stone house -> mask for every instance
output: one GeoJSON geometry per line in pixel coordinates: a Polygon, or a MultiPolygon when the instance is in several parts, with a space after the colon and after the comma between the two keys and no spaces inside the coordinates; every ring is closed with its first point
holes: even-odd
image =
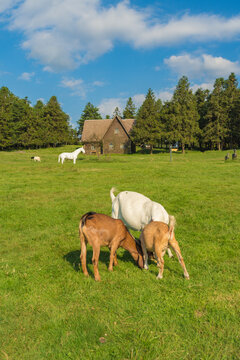
{"type": "Polygon", "coordinates": [[[135,121],[134,119],[122,119],[118,116],[116,116],[112,119],[85,120],[81,140],[84,145],[84,148],[87,154],[99,154],[122,153],[131,153],[135,152],[135,146],[131,140],[130,135],[131,130],[135,121]]]}

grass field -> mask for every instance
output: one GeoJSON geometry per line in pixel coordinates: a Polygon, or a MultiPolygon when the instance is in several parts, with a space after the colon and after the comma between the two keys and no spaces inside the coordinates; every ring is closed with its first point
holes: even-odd
{"type": "Polygon", "coordinates": [[[148,155],[141,154],[94,157],[80,155],[75,166],[70,161],[61,165],[57,163],[57,155],[64,150],[74,150],[74,146],[58,149],[46,149],[35,151],[0,152],[0,360],[40,360],[130,359],[163,360],[202,359],[240,359],[240,167],[240,160],[224,162],[224,152],[189,152],[184,155],[175,153],[171,163],[167,153],[148,155]],[[119,191],[130,190],[139,192],[162,204],[177,220],[176,237],[179,242],[190,278],[189,282],[184,279],[182,270],[175,256],[172,260],[165,256],[164,280],[155,280],[158,270],[155,263],[150,263],[149,271],[140,270],[133,262],[131,256],[122,249],[118,250],[119,266],[111,273],[107,272],[110,250],[103,248],[100,255],[99,269],[102,281],[98,283],[94,281],[91,261],[92,251],[88,250],[88,266],[90,277],[86,279],[81,270],[79,258],[80,246],[78,235],[78,225],[81,215],[88,211],[96,211],[111,215],[111,205],[109,190],[114,185],[119,191]],[[34,155],[41,155],[42,163],[33,163],[29,158],[34,155]]]}

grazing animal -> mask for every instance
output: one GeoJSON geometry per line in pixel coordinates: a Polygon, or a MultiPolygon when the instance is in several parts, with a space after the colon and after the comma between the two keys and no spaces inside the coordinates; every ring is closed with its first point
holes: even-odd
{"type": "Polygon", "coordinates": [[[109,271],[113,271],[113,264],[117,266],[117,258],[116,251],[120,246],[129,251],[133,258],[137,263],[140,268],[143,268],[143,259],[141,247],[137,245],[133,237],[129,232],[121,220],[114,219],[106,215],[93,212],[88,212],[81,217],[79,228],[79,233],[81,245],[81,253],[80,258],[84,275],[88,277],[88,273],[86,265],[87,243],[91,245],[93,249],[93,254],[92,261],[94,269],[94,276],[96,281],[101,281],[98,269],[98,263],[100,251],[100,247],[104,246],[108,246],[110,250],[110,256],[109,271]]]}
{"type": "MultiPolygon", "coordinates": [[[[112,202],[112,217],[115,219],[121,219],[127,227],[133,230],[138,231],[142,231],[144,227],[152,221],[161,221],[169,225],[169,216],[167,212],[162,205],[149,199],[149,198],[139,193],[130,191],[126,191],[120,192],[115,198],[114,193],[115,189],[113,187],[110,191],[110,195],[112,202]]],[[[169,248],[168,253],[169,257],[173,256],[169,248]]]]}
{"type": "Polygon", "coordinates": [[[35,156],[30,158],[36,162],[41,162],[41,160],[39,156],[35,156]]]}
{"type": "Polygon", "coordinates": [[[228,152],[227,155],[225,157],[225,161],[229,159],[230,159],[230,154],[228,152]]]}
{"type": "Polygon", "coordinates": [[[150,224],[146,225],[141,234],[140,237],[143,252],[144,264],[144,268],[148,270],[148,262],[147,264],[148,256],[147,251],[153,251],[157,260],[157,265],[159,268],[159,273],[156,279],[162,279],[163,275],[164,265],[164,261],[163,257],[169,245],[170,245],[175,252],[182,267],[184,271],[184,277],[189,280],[189,275],[186,268],[184,261],[182,257],[179,245],[175,237],[174,230],[175,224],[175,220],[174,216],[169,216],[170,220],[168,225],[162,222],[156,221],[151,222],[150,224]]]}
{"type": "Polygon", "coordinates": [[[232,155],[232,160],[238,159],[237,158],[237,156],[236,149],[234,149],[234,153],[232,155]]]}
{"type": "Polygon", "coordinates": [[[85,151],[83,147],[81,147],[70,153],[65,152],[60,154],[58,157],[58,161],[59,163],[61,160],[62,165],[65,159],[73,160],[74,165],[76,163],[77,155],[78,157],[79,153],[81,153],[85,154],[85,151]]]}

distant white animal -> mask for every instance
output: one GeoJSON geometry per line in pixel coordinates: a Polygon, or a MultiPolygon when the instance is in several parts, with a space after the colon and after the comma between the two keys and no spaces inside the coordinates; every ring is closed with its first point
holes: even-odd
{"type": "MultiPolygon", "coordinates": [[[[114,193],[115,189],[113,187],[110,191],[110,195],[112,202],[112,217],[115,219],[121,219],[127,227],[133,230],[138,231],[142,231],[146,225],[153,221],[160,221],[168,225],[169,223],[169,216],[167,212],[162,205],[149,199],[149,198],[139,193],[130,191],[125,191],[121,192],[115,197],[114,193]]],[[[168,252],[169,258],[173,256],[170,249],[168,248],[168,252]]]]}
{"type": "Polygon", "coordinates": [[[41,162],[41,160],[39,156],[35,156],[30,158],[36,162],[41,162]]]}
{"type": "Polygon", "coordinates": [[[61,161],[62,165],[65,159],[73,160],[74,165],[76,162],[77,156],[78,158],[79,153],[81,153],[85,154],[85,151],[83,147],[77,149],[73,152],[69,153],[65,152],[60,154],[58,158],[58,162],[59,162],[61,161]]]}

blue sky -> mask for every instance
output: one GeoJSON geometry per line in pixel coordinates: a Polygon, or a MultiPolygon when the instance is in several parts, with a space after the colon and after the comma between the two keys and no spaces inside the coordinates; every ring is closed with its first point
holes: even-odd
{"type": "Polygon", "coordinates": [[[187,1],[183,0],[155,1],[134,0],[130,1],[88,0],[0,0],[0,86],[6,86],[16,95],[23,98],[27,95],[33,106],[39,98],[46,103],[53,94],[57,97],[64,111],[70,115],[71,123],[75,126],[88,100],[99,108],[103,117],[107,114],[111,115],[116,106],[123,110],[128,98],[132,97],[136,105],[140,106],[149,88],[153,89],[156,95],[164,101],[170,99],[179,78],[184,75],[188,76],[191,85],[194,91],[199,87],[212,89],[214,81],[217,77],[227,78],[232,71],[239,78],[240,74],[240,8],[237,1],[187,1]]]}

